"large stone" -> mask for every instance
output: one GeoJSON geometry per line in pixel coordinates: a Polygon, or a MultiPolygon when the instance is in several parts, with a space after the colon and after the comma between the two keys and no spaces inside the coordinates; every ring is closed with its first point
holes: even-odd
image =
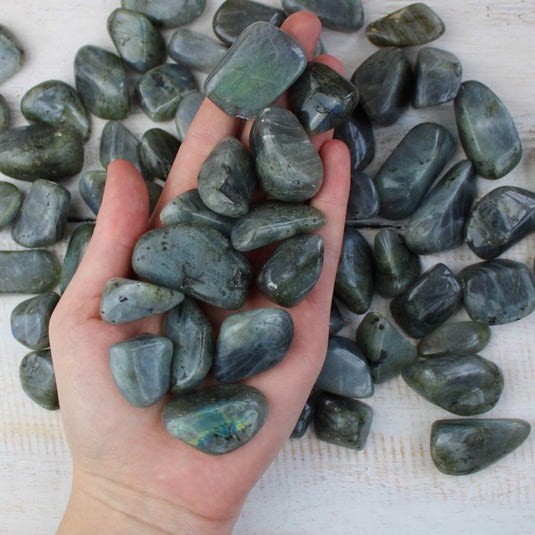
{"type": "Polygon", "coordinates": [[[289,13],[306,10],[313,12],[319,17],[324,27],[339,31],[350,32],[356,31],[362,27],[364,20],[364,12],[361,0],[345,0],[342,2],[333,3],[332,0],[282,0],[282,4],[285,11],[289,13]]]}
{"type": "Polygon", "coordinates": [[[22,204],[23,199],[23,195],[19,188],[10,182],[0,181],[0,229],[1,229],[9,225],[15,218],[22,204]]]}
{"type": "Polygon", "coordinates": [[[61,271],[59,286],[60,292],[63,293],[70,282],[84,255],[94,230],[95,223],[83,223],[76,227],[72,234],[67,247],[61,271]]]}
{"type": "Polygon", "coordinates": [[[167,28],[178,27],[189,23],[201,16],[205,8],[206,0],[121,0],[121,7],[141,12],[151,20],[154,24],[167,28]]]}
{"type": "Polygon", "coordinates": [[[33,401],[42,407],[48,410],[57,410],[59,407],[58,395],[54,370],[51,354],[49,349],[45,349],[27,354],[22,360],[19,367],[19,377],[22,388],[26,395],[33,401]]]}
{"type": "Polygon", "coordinates": [[[0,84],[19,71],[23,64],[25,59],[24,52],[21,45],[16,37],[7,27],[0,25],[0,84]]]}

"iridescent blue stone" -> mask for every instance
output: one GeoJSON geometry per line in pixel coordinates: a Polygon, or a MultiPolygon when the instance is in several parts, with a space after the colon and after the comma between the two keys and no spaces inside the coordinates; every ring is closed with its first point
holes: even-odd
{"type": "Polygon", "coordinates": [[[59,409],[59,404],[54,369],[50,351],[49,349],[45,349],[27,354],[22,360],[19,367],[19,377],[22,388],[26,395],[33,401],[42,407],[48,410],[55,410],[59,409]]]}
{"type": "Polygon", "coordinates": [[[9,108],[5,99],[1,94],[0,96],[0,133],[8,129],[10,125],[10,115],[9,108]]]}
{"type": "Polygon", "coordinates": [[[356,31],[362,27],[364,20],[364,12],[361,0],[346,0],[334,3],[330,0],[282,0],[282,5],[287,14],[294,13],[298,11],[308,10],[316,14],[320,19],[324,27],[339,31],[348,32],[352,32],[356,31]]]}
{"type": "Polygon", "coordinates": [[[13,184],[9,182],[0,181],[0,229],[1,229],[9,225],[15,218],[22,204],[23,198],[23,193],[13,184]]]}
{"type": "Polygon", "coordinates": [[[143,135],[139,149],[140,153],[141,162],[148,175],[155,179],[166,180],[180,146],[180,142],[177,138],[166,131],[159,128],[153,128],[146,131],[143,135]]]}
{"type": "Polygon", "coordinates": [[[346,215],[346,220],[349,221],[368,219],[377,215],[380,207],[380,200],[373,181],[369,175],[363,172],[353,170],[351,173],[351,182],[346,215]]]}
{"type": "Polygon", "coordinates": [[[118,159],[123,159],[128,161],[134,165],[140,172],[146,173],[141,161],[140,152],[140,142],[128,128],[122,123],[118,121],[108,121],[102,131],[99,148],[99,161],[105,170],[111,161],[118,159]]]}
{"type": "Polygon", "coordinates": [[[121,7],[141,12],[155,24],[167,28],[178,27],[190,23],[201,16],[205,8],[206,0],[121,0],[121,7]]]}
{"type": "Polygon", "coordinates": [[[23,49],[15,35],[7,28],[0,24],[0,84],[17,72],[23,65],[25,59],[23,49]]]}
{"type": "Polygon", "coordinates": [[[95,224],[93,223],[82,223],[74,231],[69,241],[66,251],[62,267],[59,285],[60,292],[63,293],[71,280],[81,261],[86,250],[93,233],[95,224]]]}
{"type": "Polygon", "coordinates": [[[97,215],[102,201],[107,173],[103,170],[90,170],[92,171],[87,171],[82,174],[78,182],[79,193],[81,197],[94,214],[97,215]]]}
{"type": "Polygon", "coordinates": [[[177,134],[180,141],[184,140],[188,129],[191,123],[202,103],[204,99],[204,94],[198,91],[191,91],[184,96],[178,105],[175,116],[175,125],[177,130],[177,134]]]}

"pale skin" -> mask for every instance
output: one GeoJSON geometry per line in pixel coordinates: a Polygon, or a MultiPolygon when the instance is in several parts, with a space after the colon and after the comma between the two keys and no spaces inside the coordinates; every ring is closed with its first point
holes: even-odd
{"type": "MultiPolygon", "coordinates": [[[[131,254],[137,239],[147,230],[158,225],[158,214],[166,203],[182,192],[195,187],[199,168],[214,146],[226,136],[237,136],[246,146],[251,123],[228,117],[206,98],[178,154],[154,215],[149,219],[148,196],[142,177],[130,163],[118,160],[109,165],[105,193],[93,237],[80,266],[57,306],[50,323],[50,337],[65,434],[72,454],[73,476],[71,496],[57,533],[64,534],[224,534],[231,532],[250,490],[265,471],[289,436],[320,371],[327,347],[330,306],[343,233],[350,175],[349,154],[344,144],[332,139],[332,132],[319,135],[312,139],[324,164],[324,181],[320,191],[310,203],[326,215],[327,223],[319,232],[324,237],[325,251],[324,266],[318,283],[304,301],[289,310],[294,322],[294,341],[285,359],[275,367],[245,381],[260,390],[268,400],[269,414],[265,424],[252,441],[230,453],[218,456],[207,455],[169,436],[161,419],[162,402],[145,409],[131,407],[123,398],[114,383],[109,369],[108,348],[111,344],[144,332],[161,333],[161,317],[155,317],[121,326],[106,324],[99,316],[101,292],[110,277],[132,277],[131,254]]],[[[288,18],[282,28],[300,41],[311,58],[321,31],[320,21],[311,13],[301,12],[288,18]]],[[[253,290],[244,307],[274,306],[253,290]]],[[[330,55],[317,59],[342,72],[341,64],[330,55]]],[[[208,307],[206,311],[217,329],[222,313],[208,307]]]]}

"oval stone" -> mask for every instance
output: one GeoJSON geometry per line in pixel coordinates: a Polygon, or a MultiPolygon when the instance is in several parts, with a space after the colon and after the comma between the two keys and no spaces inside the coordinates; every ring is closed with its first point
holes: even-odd
{"type": "Polygon", "coordinates": [[[48,410],[55,410],[59,409],[59,403],[54,370],[50,350],[46,349],[27,354],[22,360],[19,367],[19,377],[22,388],[26,395],[33,401],[42,407],[48,410]]]}
{"type": "Polygon", "coordinates": [[[167,28],[178,27],[189,23],[201,16],[205,8],[206,0],[121,0],[121,7],[141,12],[151,20],[154,24],[167,28]]]}
{"type": "Polygon", "coordinates": [[[63,293],[68,285],[79,265],[84,255],[94,230],[95,224],[93,223],[83,223],[76,227],[69,241],[66,251],[62,267],[59,283],[60,292],[63,293]]]}
{"type": "Polygon", "coordinates": [[[92,171],[87,171],[82,174],[78,182],[79,193],[81,197],[94,214],[97,215],[103,198],[105,183],[107,175],[107,172],[103,170],[90,170],[92,171]]]}
{"type": "Polygon", "coordinates": [[[159,128],[153,128],[146,131],[142,138],[140,148],[140,156],[142,165],[150,177],[164,181],[166,180],[180,146],[180,142],[176,137],[164,130],[159,128]]]}
{"type": "Polygon", "coordinates": [[[8,105],[4,97],[0,94],[0,133],[1,133],[8,129],[10,125],[10,114],[8,105]]]}
{"type": "Polygon", "coordinates": [[[183,96],[182,100],[179,102],[174,119],[178,137],[180,141],[184,141],[188,129],[193,119],[201,105],[204,99],[204,94],[199,91],[192,91],[183,96]]]}
{"type": "Polygon", "coordinates": [[[22,192],[13,184],[9,182],[0,181],[0,229],[1,229],[9,225],[15,218],[22,204],[23,198],[22,192]]]}
{"type": "Polygon", "coordinates": [[[24,62],[25,58],[23,49],[16,36],[6,27],[0,24],[0,84],[9,78],[18,71],[19,71],[24,62]]]}
{"type": "Polygon", "coordinates": [[[356,31],[362,27],[364,20],[364,12],[361,0],[346,0],[342,2],[334,3],[330,0],[282,0],[283,9],[289,14],[305,10],[315,13],[321,21],[324,27],[339,31],[348,32],[352,32],[356,31]]]}
{"type": "Polygon", "coordinates": [[[346,221],[354,221],[368,219],[378,214],[380,206],[380,200],[373,181],[369,175],[363,172],[352,170],[351,175],[350,193],[349,195],[346,216],[346,221]]]}
{"type": "Polygon", "coordinates": [[[102,166],[106,169],[111,161],[118,159],[123,159],[128,161],[134,165],[143,175],[147,174],[142,164],[140,154],[140,143],[131,131],[122,123],[118,121],[108,121],[105,125],[102,131],[99,147],[99,160],[102,166]]]}

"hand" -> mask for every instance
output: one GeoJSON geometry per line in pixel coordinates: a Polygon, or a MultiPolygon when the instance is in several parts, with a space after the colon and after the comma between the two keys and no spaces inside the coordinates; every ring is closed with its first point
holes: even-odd
{"type": "MultiPolygon", "coordinates": [[[[119,326],[105,323],[99,316],[101,292],[110,277],[131,277],[131,254],[136,241],[151,226],[157,226],[159,210],[175,196],[195,186],[199,168],[212,149],[223,137],[234,135],[247,144],[250,124],[228,116],[206,99],[191,126],[178,154],[151,223],[149,219],[148,197],[143,180],[135,168],[123,160],[109,164],[105,193],[93,237],[82,262],[56,308],[50,323],[50,338],[64,428],[73,457],[73,483],[71,497],[58,533],[126,533],[130,534],[171,533],[230,533],[249,491],[271,462],[291,432],[321,368],[327,347],[330,306],[344,226],[349,183],[349,155],[344,143],[331,140],[332,132],[317,136],[313,141],[323,161],[325,173],[323,186],[311,203],[326,215],[327,223],[320,231],[324,238],[325,256],[322,274],[316,286],[303,302],[289,310],[294,322],[294,341],[288,354],[279,365],[246,381],[260,390],[269,402],[269,415],[264,426],[251,442],[232,452],[221,456],[206,455],[170,436],[165,429],[161,418],[162,402],[146,409],[133,408],[123,399],[111,376],[108,359],[108,346],[143,332],[161,333],[161,317],[154,317],[119,326]]],[[[302,12],[288,18],[282,28],[301,42],[310,57],[322,30],[319,20],[310,13],[302,12]]],[[[249,297],[245,307],[274,306],[259,295],[249,297]]],[[[342,66],[331,56],[323,56],[320,60],[339,70],[342,66]]]]}

